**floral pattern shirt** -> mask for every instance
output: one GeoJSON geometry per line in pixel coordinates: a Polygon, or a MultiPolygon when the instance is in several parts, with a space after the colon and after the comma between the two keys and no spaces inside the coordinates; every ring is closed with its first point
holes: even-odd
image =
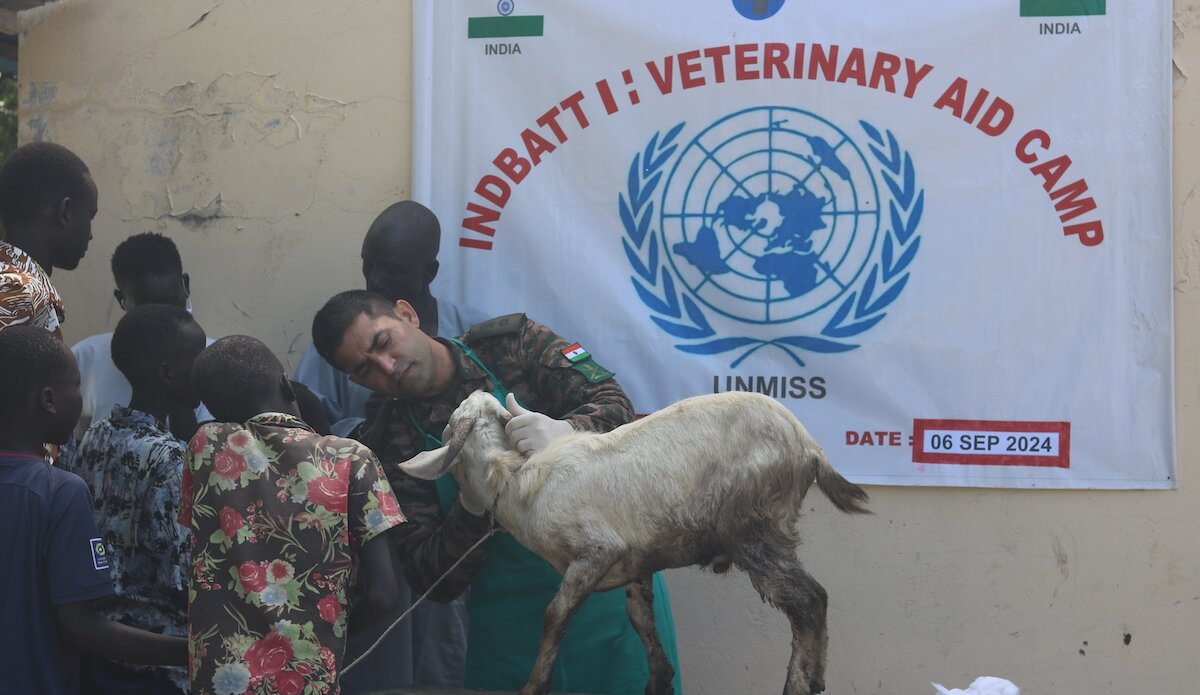
{"type": "MultiPolygon", "coordinates": [[[[104,616],[130,626],[184,637],[187,625],[187,569],[189,565],[190,531],[177,523],[182,473],[186,444],[172,435],[163,423],[147,413],[115,404],[109,418],[93,422],[65,468],[81,476],[93,494],[95,519],[106,547],[116,596],[104,603],[104,616]]],[[[187,674],[183,668],[158,667],[183,691],[187,691],[187,674]]],[[[140,671],[156,667],[129,666],[140,671]]]]}
{"type": "Polygon", "coordinates": [[[189,660],[193,695],[232,695],[244,693],[287,695],[338,694],[338,676],[344,651],[349,588],[353,587],[357,553],[366,542],[405,520],[372,451],[353,440],[316,434],[295,416],[265,412],[242,424],[213,422],[202,426],[188,446],[183,481],[180,522],[191,526],[193,543],[189,596],[189,660]]]}
{"type": "Polygon", "coordinates": [[[24,251],[0,240],[0,329],[17,325],[31,325],[44,328],[62,338],[60,325],[64,318],[64,306],[59,294],[52,284],[45,270],[24,251]]]}

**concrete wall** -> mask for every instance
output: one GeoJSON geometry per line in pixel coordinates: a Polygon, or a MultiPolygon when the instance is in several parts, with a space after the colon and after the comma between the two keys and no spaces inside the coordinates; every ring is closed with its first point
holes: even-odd
{"type": "Polygon", "coordinates": [[[406,3],[384,0],[337,3],[231,0],[220,2],[98,2],[67,0],[21,14],[21,141],[44,138],[72,147],[89,165],[100,190],[100,209],[90,250],[78,271],[54,276],[69,306],[65,330],[69,341],[113,327],[121,312],[112,298],[108,261],[115,246],[132,233],[155,230],[175,238],[190,275],[197,318],[211,335],[252,333],[293,364],[306,347],[312,315],[336,291],[362,287],[358,250],[364,230],[378,212],[408,191],[411,92],[410,9],[406,3]]]}
{"type": "MultiPolygon", "coordinates": [[[[212,335],[251,332],[293,362],[304,347],[312,312],[332,292],[360,284],[356,248],[373,214],[408,191],[410,103],[409,5],[393,0],[311,3],[277,0],[68,2],[22,14],[22,139],[46,137],[77,150],[91,166],[102,195],[94,245],[78,272],[54,275],[68,305],[67,337],[72,341],[112,327],[118,317],[107,264],[115,244],[134,231],[157,230],[176,238],[192,277],[197,316],[212,335]]],[[[814,494],[805,554],[809,570],[830,589],[829,693],[930,694],[930,679],[963,686],[978,674],[1003,675],[1031,694],[1193,693],[1200,685],[1200,485],[1195,476],[1200,447],[1200,206],[1194,199],[1200,174],[1200,3],[1179,1],[1176,8],[1175,275],[1180,490],[1167,492],[1078,492],[873,488],[874,518],[842,518],[814,494]]],[[[779,692],[790,638],[781,616],[761,604],[743,577],[671,572],[686,692],[698,695],[779,692]]]]}

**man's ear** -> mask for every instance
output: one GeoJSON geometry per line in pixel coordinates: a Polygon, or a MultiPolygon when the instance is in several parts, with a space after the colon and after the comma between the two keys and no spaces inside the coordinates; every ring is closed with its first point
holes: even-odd
{"type": "Polygon", "coordinates": [[[434,259],[425,267],[425,276],[423,280],[424,285],[429,285],[436,278],[440,265],[438,260],[434,259]]]}
{"type": "Polygon", "coordinates": [[[419,318],[414,308],[406,301],[401,299],[396,301],[393,308],[395,314],[400,320],[413,326],[419,326],[420,322],[419,318]]]}
{"type": "Polygon", "coordinates": [[[181,278],[186,295],[190,297],[190,279],[189,274],[185,272],[181,274],[181,278]]]}
{"type": "Polygon", "coordinates": [[[68,226],[73,212],[72,205],[72,199],[68,196],[64,196],[58,203],[55,210],[56,221],[62,226],[68,226]]]}
{"type": "Polygon", "coordinates": [[[117,301],[122,310],[126,310],[125,303],[125,293],[119,288],[113,290],[113,296],[117,301]]]}

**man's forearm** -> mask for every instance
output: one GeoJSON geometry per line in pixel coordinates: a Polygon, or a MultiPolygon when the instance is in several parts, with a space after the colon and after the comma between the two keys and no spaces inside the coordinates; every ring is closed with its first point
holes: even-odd
{"type": "Polygon", "coordinates": [[[486,543],[467,554],[473,545],[486,535],[491,521],[485,516],[479,517],[467,512],[457,500],[446,518],[435,525],[414,523],[411,514],[408,523],[397,529],[393,536],[401,555],[406,580],[414,590],[423,593],[438,583],[429,598],[439,602],[449,602],[463,593],[479,572],[486,556],[486,543]]]}
{"type": "MultiPolygon", "coordinates": [[[[457,500],[447,515],[442,515],[437,487],[434,482],[419,480],[403,473],[393,466],[388,472],[392,490],[408,521],[389,532],[389,536],[403,564],[405,577],[416,592],[424,593],[464,555],[487,531],[490,521],[485,517],[476,517],[465,510],[457,500]]],[[[431,598],[440,602],[449,602],[462,593],[477,574],[482,565],[484,554],[482,545],[453,570],[451,574],[438,585],[431,598]]]]}

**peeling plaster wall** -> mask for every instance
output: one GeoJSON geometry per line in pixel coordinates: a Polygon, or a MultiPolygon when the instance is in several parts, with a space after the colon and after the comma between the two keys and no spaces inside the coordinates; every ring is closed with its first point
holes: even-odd
{"type": "Polygon", "coordinates": [[[67,338],[72,341],[112,327],[120,315],[112,294],[108,261],[115,246],[133,232],[158,231],[175,239],[190,275],[196,314],[210,335],[248,333],[265,340],[291,367],[307,345],[312,314],[336,291],[362,286],[357,250],[368,224],[381,209],[406,195],[408,189],[411,75],[410,6],[393,0],[298,4],[281,0],[148,3],[129,0],[98,2],[66,0],[20,14],[21,140],[49,139],[70,146],[90,165],[101,194],[92,247],[78,271],[57,273],[54,280],[68,302],[67,338]]]}
{"type": "MultiPolygon", "coordinates": [[[[197,315],[213,336],[243,331],[262,338],[291,362],[305,346],[311,313],[332,292],[359,284],[357,245],[374,214],[408,190],[411,25],[408,2],[291,3],[280,0],[150,3],[131,0],[67,1],[22,14],[22,139],[45,137],[73,147],[92,166],[102,197],[93,250],[78,271],[54,276],[69,305],[68,340],[111,328],[118,316],[107,263],[113,247],[129,233],[155,229],[176,238],[193,279],[197,315]]],[[[979,674],[1012,678],[1030,695],[1113,693],[1194,694],[1200,679],[1200,409],[1200,93],[1200,2],[1180,1],[1176,6],[1174,223],[1180,490],[1161,492],[1082,492],[872,488],[874,518],[845,518],[814,494],[806,518],[805,563],[830,592],[829,693],[892,695],[931,693],[930,680],[963,686],[979,674]]],[[[697,695],[779,692],[791,637],[779,613],[761,604],[743,576],[670,572],[686,693],[697,695]]]]}

